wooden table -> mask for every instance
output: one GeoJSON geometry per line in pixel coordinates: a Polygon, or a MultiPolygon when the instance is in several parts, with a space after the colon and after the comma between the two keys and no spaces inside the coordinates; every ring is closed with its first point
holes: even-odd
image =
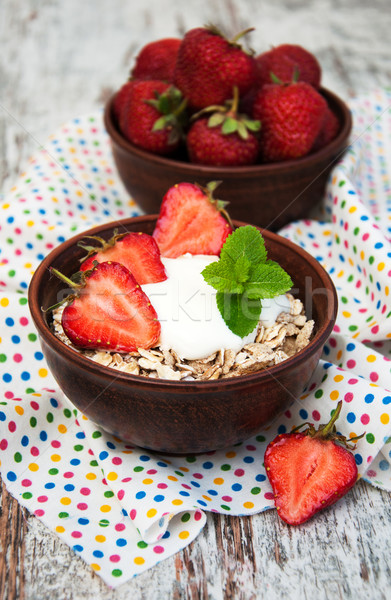
{"type": "MultiPolygon", "coordinates": [[[[1,45],[0,60],[1,96],[0,102],[1,180],[3,192],[7,192],[30,155],[66,120],[100,107],[109,94],[125,80],[133,57],[144,43],[163,37],[182,35],[188,29],[213,21],[232,33],[253,25],[252,44],[259,51],[282,42],[300,43],[316,54],[323,68],[323,84],[345,99],[390,82],[389,37],[391,14],[389,0],[318,0],[282,0],[273,4],[256,0],[164,0],[138,0],[66,0],[2,0],[0,16],[1,45]]],[[[20,508],[2,486],[0,525],[0,596],[4,599],[52,600],[61,599],[193,599],[314,598],[321,599],[352,598],[386,599],[391,594],[391,508],[390,495],[360,481],[344,499],[309,523],[297,528],[288,528],[272,510],[246,519],[208,514],[207,525],[195,541],[184,550],[114,591],[109,590],[89,567],[39,521],[20,508]]]]}

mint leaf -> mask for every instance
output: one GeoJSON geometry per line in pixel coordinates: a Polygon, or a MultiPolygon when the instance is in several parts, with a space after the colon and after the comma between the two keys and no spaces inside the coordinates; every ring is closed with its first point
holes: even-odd
{"type": "Polygon", "coordinates": [[[250,302],[246,300],[243,294],[226,294],[218,292],[216,296],[216,300],[218,308],[224,320],[232,332],[242,338],[249,334],[257,327],[262,307],[261,300],[253,300],[250,302]]]}
{"type": "Polygon", "coordinates": [[[241,256],[245,256],[251,263],[256,264],[260,262],[265,262],[267,258],[267,254],[263,238],[259,231],[254,226],[244,226],[237,229],[226,239],[221,252],[221,260],[228,258],[232,261],[236,262],[241,256]]]}
{"type": "Polygon", "coordinates": [[[208,265],[203,269],[202,274],[206,282],[213,287],[219,292],[228,293],[236,293],[241,294],[244,290],[243,284],[235,278],[234,273],[235,264],[229,264],[223,263],[219,262],[214,262],[208,265]]]}
{"type": "Polygon", "coordinates": [[[251,275],[251,281],[246,282],[246,291],[249,298],[272,298],[282,294],[289,290],[292,286],[292,281],[290,277],[282,267],[273,261],[268,261],[265,263],[257,265],[253,268],[251,275]]]}

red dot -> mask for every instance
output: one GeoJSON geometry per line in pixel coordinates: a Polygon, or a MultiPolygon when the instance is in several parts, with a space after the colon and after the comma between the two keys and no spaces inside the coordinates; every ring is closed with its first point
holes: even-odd
{"type": "Polygon", "coordinates": [[[81,488],[80,491],[81,494],[86,496],[90,494],[91,492],[92,491],[88,488],[81,488]]]}
{"type": "Polygon", "coordinates": [[[45,513],[45,511],[41,509],[38,509],[34,511],[34,515],[38,517],[42,517],[45,513]]]}
{"type": "Polygon", "coordinates": [[[37,499],[38,502],[42,503],[47,502],[48,498],[47,496],[39,496],[37,499]]]}
{"type": "Polygon", "coordinates": [[[329,341],[330,346],[334,348],[337,346],[337,342],[336,342],[335,338],[330,338],[329,341]]]}
{"type": "Polygon", "coordinates": [[[11,433],[15,432],[16,428],[16,423],[14,421],[10,421],[8,425],[8,428],[11,433]]]}
{"type": "Polygon", "coordinates": [[[8,445],[8,441],[6,439],[2,439],[0,442],[0,449],[4,451],[4,449],[5,451],[8,445]]]}
{"type": "Polygon", "coordinates": [[[28,325],[29,322],[27,318],[25,317],[21,317],[20,319],[20,323],[23,327],[24,326],[28,325]]]}
{"type": "Polygon", "coordinates": [[[39,405],[36,401],[32,401],[31,400],[30,405],[33,409],[34,410],[39,410],[39,405]]]}
{"type": "Polygon", "coordinates": [[[125,491],[121,489],[121,490],[118,491],[117,496],[119,500],[122,500],[125,494],[125,491]]]}
{"type": "Polygon", "coordinates": [[[356,365],[356,361],[352,359],[351,359],[347,361],[347,364],[346,362],[348,368],[351,369],[355,367],[356,365]]]}
{"type": "Polygon", "coordinates": [[[274,497],[273,493],[269,492],[268,492],[264,494],[264,496],[266,499],[270,499],[270,500],[274,499],[274,497]]]}
{"type": "Polygon", "coordinates": [[[61,444],[59,441],[55,440],[51,442],[52,447],[57,448],[58,448],[62,445],[61,444]]]}
{"type": "Polygon", "coordinates": [[[333,331],[334,331],[338,333],[341,331],[339,326],[338,325],[334,325],[333,331]]]}
{"type": "Polygon", "coordinates": [[[72,478],[74,475],[74,473],[72,472],[65,472],[63,476],[65,478],[72,478]]]}
{"type": "Polygon", "coordinates": [[[124,524],[123,523],[119,523],[115,525],[115,530],[118,531],[122,531],[126,528],[124,524]]]}
{"type": "Polygon", "coordinates": [[[79,531],[73,531],[71,534],[72,537],[75,538],[80,538],[82,537],[82,533],[79,531]]]}
{"type": "Polygon", "coordinates": [[[319,421],[321,417],[319,412],[316,410],[315,409],[312,413],[312,416],[315,421],[319,421]]]}
{"type": "Polygon", "coordinates": [[[32,447],[31,447],[30,451],[33,457],[34,456],[39,456],[40,452],[38,448],[34,446],[32,447]]]}
{"type": "Polygon", "coordinates": [[[357,381],[359,380],[352,378],[348,380],[348,384],[353,385],[359,382],[357,381]]]}
{"type": "Polygon", "coordinates": [[[161,489],[165,489],[167,488],[167,484],[163,483],[159,483],[157,486],[157,488],[161,489]]]}
{"type": "Polygon", "coordinates": [[[164,548],[162,546],[156,545],[158,546],[154,546],[153,551],[158,554],[162,553],[164,552],[164,548]]]}
{"type": "Polygon", "coordinates": [[[115,563],[120,561],[121,559],[119,555],[112,555],[109,557],[111,562],[115,562],[115,563]]]}
{"type": "Polygon", "coordinates": [[[131,481],[133,479],[130,477],[125,477],[127,478],[123,478],[121,481],[126,483],[127,482],[131,481]]]}
{"type": "Polygon", "coordinates": [[[371,328],[371,332],[374,334],[377,334],[379,330],[379,325],[375,325],[375,326],[371,328]]]}
{"type": "Polygon", "coordinates": [[[345,394],[344,398],[346,402],[351,402],[353,398],[353,394],[350,392],[349,392],[345,394]]]}
{"type": "Polygon", "coordinates": [[[361,422],[365,425],[367,425],[369,423],[370,419],[369,415],[367,414],[363,414],[361,417],[361,422]]]}
{"type": "Polygon", "coordinates": [[[13,356],[13,360],[18,363],[22,361],[23,359],[22,355],[18,353],[13,356]]]}
{"type": "Polygon", "coordinates": [[[199,521],[202,517],[202,513],[203,514],[201,511],[197,510],[194,515],[194,517],[195,521],[199,521]]]}
{"type": "Polygon", "coordinates": [[[255,451],[256,449],[257,448],[253,445],[247,445],[246,448],[248,451],[255,451]]]}
{"type": "Polygon", "coordinates": [[[370,379],[373,383],[374,382],[378,381],[379,377],[378,373],[374,372],[371,372],[370,375],[370,379]]]}
{"type": "Polygon", "coordinates": [[[132,509],[129,514],[130,517],[133,521],[136,518],[137,512],[135,509],[132,509]]]}
{"type": "Polygon", "coordinates": [[[32,484],[31,480],[27,479],[23,479],[21,483],[23,487],[30,487],[32,484]]]}
{"type": "Polygon", "coordinates": [[[78,503],[77,506],[78,509],[81,510],[86,510],[88,509],[88,505],[85,503],[78,503]]]}
{"type": "Polygon", "coordinates": [[[366,241],[369,237],[369,233],[365,233],[362,237],[363,241],[366,241]]]}
{"type": "Polygon", "coordinates": [[[222,500],[227,501],[225,502],[230,502],[232,501],[232,497],[228,496],[222,496],[222,500]]]}
{"type": "Polygon", "coordinates": [[[5,398],[8,399],[12,399],[14,397],[14,393],[10,391],[6,391],[8,392],[5,392],[5,398]]]}
{"type": "Polygon", "coordinates": [[[234,475],[239,476],[237,477],[241,477],[243,476],[245,472],[244,470],[239,468],[234,471],[234,475]]]}
{"type": "Polygon", "coordinates": [[[120,465],[122,463],[122,459],[119,457],[115,457],[112,459],[112,463],[115,465],[120,465]]]}
{"type": "Polygon", "coordinates": [[[203,475],[199,473],[195,473],[194,472],[193,477],[197,479],[202,479],[203,477],[203,475]]]}
{"type": "Polygon", "coordinates": [[[152,475],[157,473],[157,470],[155,469],[151,469],[147,471],[147,475],[148,474],[152,475]]]}

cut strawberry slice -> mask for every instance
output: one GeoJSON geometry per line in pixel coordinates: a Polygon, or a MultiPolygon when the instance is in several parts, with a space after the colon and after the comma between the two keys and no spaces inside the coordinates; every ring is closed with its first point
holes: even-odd
{"type": "Polygon", "coordinates": [[[85,271],[93,268],[93,261],[100,263],[110,261],[114,261],[123,265],[129,270],[140,285],[164,281],[167,277],[163,263],[161,262],[159,249],[153,237],[141,232],[133,232],[123,235],[119,235],[114,232],[114,236],[107,242],[98,237],[91,237],[101,244],[101,248],[95,253],[96,248],[89,247],[83,244],[78,244],[90,251],[87,258],[81,265],[80,270],[85,271]]]}
{"type": "Polygon", "coordinates": [[[169,189],[163,199],[160,212],[153,235],[160,249],[162,256],[176,258],[186,253],[206,255],[219,255],[226,238],[233,230],[227,214],[224,210],[224,203],[213,199],[212,192],[217,186],[217,182],[211,182],[205,190],[196,184],[186,183],[179,183],[169,189]]]}
{"type": "Polygon", "coordinates": [[[81,283],[77,284],[53,269],[54,273],[77,292],[69,298],[70,303],[65,307],[62,317],[62,324],[65,332],[74,345],[83,348],[88,348],[122,352],[132,352],[140,348],[147,349],[155,346],[159,339],[161,329],[156,312],[150,302],[148,297],[142,290],[134,277],[127,268],[116,262],[104,262],[99,264],[90,271],[81,274],[81,283]]]}

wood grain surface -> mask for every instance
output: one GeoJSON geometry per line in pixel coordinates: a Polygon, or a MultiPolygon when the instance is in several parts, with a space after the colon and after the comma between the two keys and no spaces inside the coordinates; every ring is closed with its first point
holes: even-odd
{"type": "MultiPolygon", "coordinates": [[[[283,0],[272,3],[265,0],[86,0],[0,0],[0,180],[2,192],[6,193],[26,164],[28,158],[64,121],[100,108],[108,95],[126,79],[131,62],[143,44],[158,38],[181,35],[188,29],[214,21],[231,34],[253,25],[252,44],[259,52],[281,42],[300,43],[316,54],[322,66],[324,84],[346,100],[378,86],[389,85],[391,80],[389,32],[391,28],[391,9],[389,0],[283,0]]],[[[278,519],[275,511],[268,511],[249,518],[241,518],[209,514],[205,528],[187,548],[114,591],[109,589],[90,568],[37,519],[20,507],[2,486],[1,493],[0,536],[0,599],[53,600],[197,599],[311,599],[385,599],[390,597],[391,583],[391,496],[360,481],[344,499],[303,526],[291,529],[278,519]]]]}

